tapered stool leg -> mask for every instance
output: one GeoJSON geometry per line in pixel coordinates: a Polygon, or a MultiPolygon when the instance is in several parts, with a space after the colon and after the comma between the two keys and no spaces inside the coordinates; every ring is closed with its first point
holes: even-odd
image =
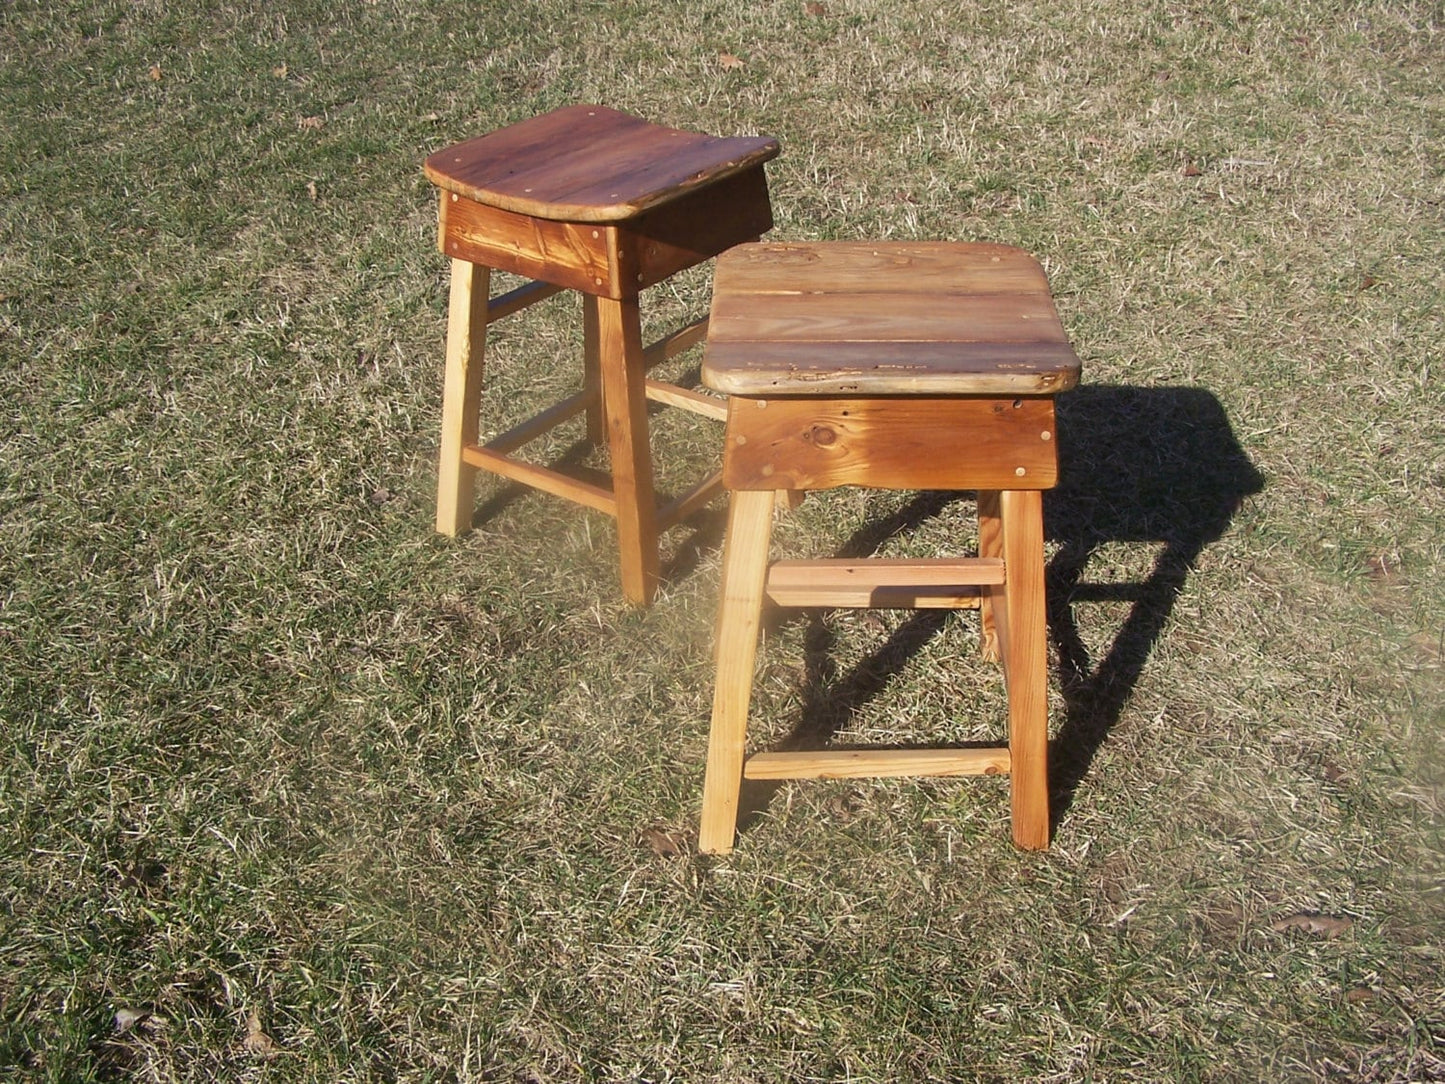
{"type": "Polygon", "coordinates": [[[766,579],[775,493],[771,491],[737,491],[731,495],[723,564],[720,607],[717,625],[717,670],[698,847],[704,853],[728,853],[733,849],[746,740],[746,730],[766,579]]]}
{"type": "Polygon", "coordinates": [[[598,347],[601,363],[602,397],[607,424],[624,596],[637,605],[650,606],[660,578],[657,520],[648,434],[645,370],[637,299],[597,299],[598,347]]]}
{"type": "Polygon", "coordinates": [[[477,442],[490,283],[490,268],[455,258],[451,262],[451,281],[445,368],[436,527],[437,531],[453,537],[469,531],[474,508],[476,468],[462,461],[462,448],[477,442]]]}
{"type": "Polygon", "coordinates": [[[994,612],[1002,633],[1000,643],[1008,696],[1012,821],[1014,842],[1023,849],[1043,849],[1048,846],[1050,826],[1047,761],[1048,747],[1047,652],[1041,492],[1035,491],[1003,491],[999,496],[1003,554],[1007,571],[1002,602],[994,595],[994,612]]]}
{"type": "Polygon", "coordinates": [[[583,366],[584,392],[587,396],[588,402],[585,415],[587,440],[595,446],[603,444],[607,439],[607,430],[603,400],[602,370],[598,309],[599,299],[596,295],[582,294],[583,318],[583,366]]]}
{"type": "MultiPolygon", "coordinates": [[[[980,489],[977,493],[978,549],[979,556],[985,558],[1003,558],[999,500],[999,492],[980,489]]],[[[980,597],[980,655],[985,661],[996,662],[1000,660],[999,644],[995,624],[992,595],[986,591],[980,597]]]]}

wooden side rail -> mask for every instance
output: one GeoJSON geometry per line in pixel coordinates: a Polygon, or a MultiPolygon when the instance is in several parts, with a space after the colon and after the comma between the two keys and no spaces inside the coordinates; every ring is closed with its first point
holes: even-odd
{"type": "Polygon", "coordinates": [[[492,439],[482,446],[491,451],[505,455],[514,451],[582,412],[589,406],[595,396],[582,392],[562,400],[531,418],[492,439]]]}
{"type": "Polygon", "coordinates": [[[616,500],[609,489],[589,483],[554,470],[513,459],[488,447],[469,446],[462,449],[462,459],[468,464],[567,499],[612,516],[616,516],[616,500]]]}
{"type": "Polygon", "coordinates": [[[681,354],[702,342],[706,337],[710,318],[705,315],[647,346],[643,349],[644,369],[650,369],[681,354]]]}
{"type": "Polygon", "coordinates": [[[720,421],[726,421],[728,407],[726,400],[675,385],[648,379],[645,384],[648,399],[720,421]]]}
{"type": "MultiPolygon", "coordinates": [[[[467,464],[581,504],[614,517],[619,513],[616,497],[610,488],[587,482],[556,470],[514,458],[511,454],[599,403],[600,389],[591,387],[560,401],[484,443],[464,445],[460,457],[467,464]]],[[[645,387],[647,398],[720,420],[726,419],[726,400],[659,381],[646,380],[645,387]]],[[[657,511],[657,530],[667,530],[713,500],[723,488],[720,470],[657,511]]],[[[642,357],[648,369],[680,354],[705,339],[708,321],[704,316],[647,347],[642,357]]],[[[488,301],[488,324],[562,291],[563,287],[535,280],[488,301]]]]}
{"type": "Polygon", "coordinates": [[[489,300],[487,304],[487,323],[490,324],[562,291],[566,287],[542,281],[531,281],[489,300]]]}
{"type": "Polygon", "coordinates": [[[1010,773],[1011,760],[1009,749],[1000,747],[971,747],[967,748],[819,750],[757,753],[745,761],[743,775],[751,779],[769,779],[1005,775],[1010,773]]]}
{"type": "Polygon", "coordinates": [[[972,558],[894,559],[883,558],[776,561],[769,566],[765,594],[773,604],[789,607],[892,608],[934,608],[957,609],[978,608],[981,587],[1005,583],[1004,560],[993,557],[972,558]]]}
{"type": "Polygon", "coordinates": [[[711,502],[723,490],[722,475],[718,470],[696,486],[659,509],[657,519],[659,531],[669,529],[711,502]]]}

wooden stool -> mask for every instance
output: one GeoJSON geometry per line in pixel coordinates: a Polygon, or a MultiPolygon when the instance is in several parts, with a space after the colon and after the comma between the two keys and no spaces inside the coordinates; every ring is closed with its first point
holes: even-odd
{"type": "Polygon", "coordinates": [[[723,476],[731,495],[717,636],[717,675],[699,840],[701,851],[726,853],[733,847],[741,779],[1011,774],[1013,839],[1022,848],[1045,848],[1049,840],[1046,644],[1041,490],[1054,486],[1057,474],[1053,395],[1078,383],[1079,361],[1067,342],[1040,265],[1018,249],[988,244],[944,243],[747,244],[726,254],[717,264],[703,380],[729,398],[723,476]],[[764,599],[783,607],[980,608],[984,656],[1001,660],[1009,695],[1007,748],[835,750],[758,753],[745,761],[746,725],[764,599]],[[980,555],[972,558],[769,561],[775,493],[799,493],[845,485],[898,489],[978,490],[980,555]]]}
{"type": "Polygon", "coordinates": [[[632,602],[649,605],[659,580],[658,534],[699,508],[722,488],[717,475],[662,509],[656,509],[646,420],[648,398],[721,419],[726,409],[715,397],[645,379],[646,369],[702,341],[706,318],[645,349],[642,345],[637,297],[643,289],[772,228],[763,163],[778,155],[779,144],[771,138],[719,138],[654,125],[600,106],[570,106],[444,149],[426,159],[426,175],[441,189],[439,243],[452,265],[436,529],[453,537],[471,528],[476,469],[488,470],[609,514],[617,519],[623,591],[632,602]],[[583,390],[484,444],[477,443],[486,325],[564,289],[582,292],[584,325],[583,390]],[[590,441],[609,444],[612,486],[598,486],[513,456],[513,452],[583,411],[590,441]],[[489,298],[491,268],[520,274],[535,280],[499,297],[489,298]]]}

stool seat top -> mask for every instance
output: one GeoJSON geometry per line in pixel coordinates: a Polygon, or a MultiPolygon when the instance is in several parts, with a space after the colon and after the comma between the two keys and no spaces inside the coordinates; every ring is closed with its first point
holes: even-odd
{"type": "Polygon", "coordinates": [[[718,391],[752,397],[795,395],[1040,395],[1063,391],[1078,383],[1080,364],[1064,333],[1042,267],[1023,250],[997,244],[952,242],[745,243],[722,254],[716,264],[711,318],[702,371],[704,383],[718,391]]]}
{"type": "Polygon", "coordinates": [[[597,223],[620,222],[773,158],[780,152],[777,140],[767,137],[718,137],[656,125],[622,112],[595,105],[574,104],[445,148],[426,158],[425,173],[435,185],[471,200],[523,215],[552,220],[597,223]]]}

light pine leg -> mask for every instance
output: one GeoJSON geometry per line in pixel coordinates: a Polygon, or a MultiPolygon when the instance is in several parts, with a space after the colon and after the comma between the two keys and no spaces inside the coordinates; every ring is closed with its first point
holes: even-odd
{"type": "Polygon", "coordinates": [[[698,847],[704,853],[728,853],[733,849],[746,740],[746,732],[767,570],[775,493],[768,491],[739,491],[732,494],[727,527],[716,638],[717,670],[698,847]]]}
{"type": "MultiPolygon", "coordinates": [[[[995,491],[978,491],[977,496],[979,557],[1002,557],[1002,543],[999,504],[999,493],[995,491]]],[[[997,662],[1001,660],[992,593],[983,592],[980,602],[980,654],[986,661],[997,662]]]]}
{"type": "Polygon", "coordinates": [[[583,315],[583,345],[584,391],[588,398],[586,414],[586,433],[588,441],[594,445],[601,445],[607,438],[607,429],[603,404],[603,393],[599,331],[598,297],[584,293],[582,297],[583,315]]]}
{"type": "Polygon", "coordinates": [[[453,537],[469,531],[474,508],[476,468],[462,462],[462,448],[477,443],[491,269],[464,260],[452,259],[438,483],[436,530],[453,537]]]}
{"type": "Polygon", "coordinates": [[[1002,606],[1005,612],[1001,645],[1008,698],[1013,841],[1023,849],[1043,849],[1048,846],[1050,825],[1047,764],[1048,736],[1046,623],[1041,492],[1037,491],[1003,491],[1000,496],[1003,555],[1007,571],[1002,606]]]}
{"type": "Polygon", "coordinates": [[[603,404],[607,423],[620,554],[622,588],[625,596],[636,605],[648,606],[654,597],[660,574],[655,501],[648,435],[644,361],[637,299],[597,300],[598,334],[603,404]]]}

